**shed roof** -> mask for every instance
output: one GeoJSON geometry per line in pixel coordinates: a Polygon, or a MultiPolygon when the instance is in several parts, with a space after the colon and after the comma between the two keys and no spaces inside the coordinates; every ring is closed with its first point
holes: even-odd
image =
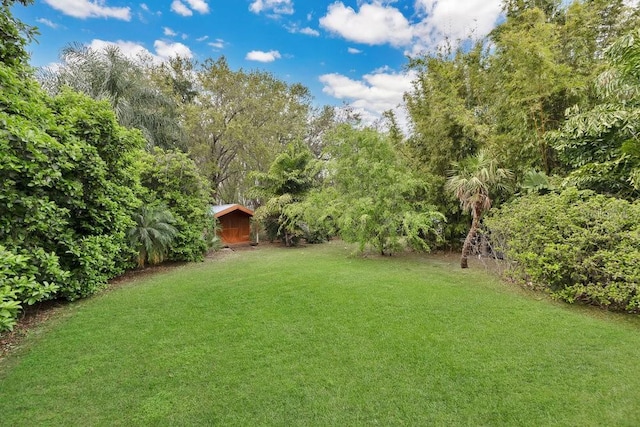
{"type": "Polygon", "coordinates": [[[238,210],[247,214],[251,216],[255,215],[253,211],[241,205],[237,204],[226,204],[220,205],[211,206],[211,211],[216,218],[223,216],[231,212],[238,210]]]}

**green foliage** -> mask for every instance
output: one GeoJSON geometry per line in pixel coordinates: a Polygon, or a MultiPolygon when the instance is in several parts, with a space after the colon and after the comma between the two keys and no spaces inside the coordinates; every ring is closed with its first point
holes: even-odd
{"type": "Polygon", "coordinates": [[[640,183],[637,179],[640,170],[640,81],[640,30],[634,30],[617,41],[605,51],[611,67],[601,74],[595,84],[599,95],[599,103],[591,108],[585,109],[576,106],[568,110],[568,119],[560,131],[548,134],[548,138],[558,151],[562,160],[571,171],[566,181],[570,184],[604,193],[632,199],[640,195],[640,183]]]}
{"type": "Polygon", "coordinates": [[[0,125],[0,244],[15,255],[28,255],[33,271],[15,276],[29,278],[12,284],[5,295],[14,295],[21,306],[46,298],[64,297],[74,299],[91,294],[104,285],[108,279],[122,273],[128,266],[130,257],[126,231],[132,223],[131,214],[140,201],[136,198],[137,176],[132,160],[144,142],[139,133],[120,128],[109,105],[66,90],[54,98],[47,96],[32,78],[21,73],[19,69],[0,64],[0,125]]]}
{"type": "Polygon", "coordinates": [[[288,84],[263,71],[232,70],[223,56],[215,60],[210,59],[199,65],[174,63],[174,68],[167,73],[173,77],[178,66],[191,71],[191,75],[184,76],[200,89],[193,101],[182,104],[182,112],[185,118],[184,124],[187,135],[187,148],[203,174],[208,180],[217,201],[237,201],[245,199],[247,191],[255,183],[246,179],[250,171],[267,172],[274,160],[289,144],[304,139],[310,107],[310,90],[299,84],[288,84]]]}
{"type": "Polygon", "coordinates": [[[108,101],[116,115],[119,124],[126,127],[140,129],[147,142],[147,146],[174,147],[182,144],[182,136],[179,122],[176,102],[160,90],[150,77],[150,73],[143,64],[146,58],[142,57],[136,60],[128,59],[118,47],[109,46],[102,50],[96,50],[80,45],[71,45],[62,50],[60,66],[53,70],[42,70],[38,77],[45,89],[52,95],[57,95],[68,86],[94,99],[108,101]]]}
{"type": "Polygon", "coordinates": [[[510,191],[510,186],[513,175],[509,170],[498,167],[496,160],[489,157],[485,151],[481,150],[475,155],[452,164],[452,169],[444,187],[460,201],[460,207],[464,212],[468,211],[472,216],[472,223],[462,248],[461,267],[468,268],[467,258],[470,252],[471,246],[479,230],[481,217],[491,208],[493,195],[501,191],[510,191]]]}
{"type": "Polygon", "coordinates": [[[582,302],[630,312],[640,312],[640,205],[622,200],[575,189],[569,189],[560,194],[526,195],[503,206],[486,221],[498,250],[504,252],[511,263],[511,276],[524,283],[547,290],[556,297],[569,302],[582,302]]]}
{"type": "Polygon", "coordinates": [[[423,182],[413,176],[387,137],[371,129],[357,130],[344,125],[334,135],[330,153],[333,160],[329,167],[329,179],[333,187],[332,194],[336,197],[327,209],[334,220],[341,237],[348,242],[357,242],[363,251],[368,244],[381,254],[392,254],[407,246],[417,250],[429,250],[432,244],[440,239],[439,229],[444,222],[444,217],[424,201],[427,190],[423,182]]]}
{"type": "Polygon", "coordinates": [[[52,253],[46,253],[40,249],[33,253],[15,253],[0,244],[0,332],[7,329],[11,329],[15,324],[15,319],[22,308],[23,304],[32,305],[37,302],[52,298],[65,280],[69,277],[68,273],[60,269],[57,256],[52,253]]]}
{"type": "Polygon", "coordinates": [[[260,199],[266,199],[265,203],[256,210],[254,219],[262,223],[269,239],[281,239],[288,246],[296,245],[301,237],[308,236],[313,239],[314,230],[310,229],[310,223],[305,221],[304,209],[300,209],[307,194],[318,181],[318,175],[320,171],[320,162],[315,160],[310,150],[304,145],[299,142],[288,146],[286,151],[277,156],[267,173],[253,172],[250,177],[257,183],[252,193],[260,199]]]}
{"type": "MultiPolygon", "coordinates": [[[[0,6],[0,63],[17,69],[25,66],[28,59],[28,54],[25,48],[26,44],[32,40],[37,33],[36,29],[27,25],[20,21],[14,18],[11,12],[11,6],[16,2],[13,0],[3,0],[0,6]]],[[[18,2],[25,6],[33,3],[33,0],[18,0],[18,2]]]]}
{"type": "Polygon", "coordinates": [[[208,184],[193,161],[186,154],[173,151],[167,151],[157,148],[150,153],[142,154],[139,158],[138,165],[140,172],[140,178],[142,198],[147,205],[161,204],[167,208],[174,220],[173,226],[177,229],[178,233],[174,236],[167,255],[167,260],[180,261],[195,261],[202,260],[204,255],[212,243],[211,239],[215,234],[215,219],[210,216],[207,211],[210,197],[208,184]]]}
{"type": "Polygon", "coordinates": [[[135,226],[129,230],[128,235],[130,241],[132,245],[138,253],[138,267],[144,267],[145,263],[154,264],[160,263],[164,260],[171,245],[178,232],[176,228],[172,225],[175,221],[169,210],[162,206],[143,206],[139,212],[135,215],[135,226]]]}
{"type": "Polygon", "coordinates": [[[555,188],[553,184],[550,181],[549,177],[543,172],[535,170],[528,170],[525,174],[520,185],[521,190],[522,190],[526,193],[536,193],[543,194],[549,192],[555,188]]]}

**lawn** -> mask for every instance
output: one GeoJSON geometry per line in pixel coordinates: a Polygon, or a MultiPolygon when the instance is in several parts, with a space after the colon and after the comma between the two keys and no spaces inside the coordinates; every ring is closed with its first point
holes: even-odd
{"type": "Polygon", "coordinates": [[[589,426],[640,425],[640,324],[637,317],[615,315],[558,304],[495,280],[478,266],[462,272],[456,259],[412,255],[382,258],[350,256],[351,249],[338,242],[295,249],[265,247],[237,252],[132,281],[122,287],[68,307],[62,314],[29,334],[21,349],[0,363],[0,425],[242,425],[544,425],[589,426]]]}

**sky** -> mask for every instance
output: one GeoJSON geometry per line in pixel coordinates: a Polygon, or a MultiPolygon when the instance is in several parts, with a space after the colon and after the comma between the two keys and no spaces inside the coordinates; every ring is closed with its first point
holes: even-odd
{"type": "Polygon", "coordinates": [[[143,52],[151,55],[154,61],[160,62],[176,55],[193,58],[198,61],[224,56],[232,69],[257,70],[265,71],[288,83],[301,83],[311,90],[315,105],[350,105],[367,122],[373,122],[384,111],[397,108],[402,102],[403,94],[410,90],[414,75],[406,69],[409,57],[435,51],[446,38],[453,40],[464,38],[472,34],[477,37],[485,36],[500,20],[501,0],[370,0],[338,1],[312,0],[147,0],[143,2],[120,0],[35,0],[34,4],[25,7],[19,4],[14,4],[13,13],[24,22],[39,27],[40,34],[28,48],[33,67],[49,66],[58,62],[61,49],[71,43],[80,43],[98,49],[108,44],[117,44],[124,53],[133,56],[143,52]]]}

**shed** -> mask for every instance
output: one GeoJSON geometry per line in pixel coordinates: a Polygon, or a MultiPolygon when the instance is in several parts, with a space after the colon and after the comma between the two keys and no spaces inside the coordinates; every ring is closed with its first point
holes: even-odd
{"type": "Polygon", "coordinates": [[[211,207],[211,211],[218,220],[220,225],[219,235],[224,244],[251,243],[251,218],[255,215],[253,211],[239,204],[226,204],[211,207]]]}

